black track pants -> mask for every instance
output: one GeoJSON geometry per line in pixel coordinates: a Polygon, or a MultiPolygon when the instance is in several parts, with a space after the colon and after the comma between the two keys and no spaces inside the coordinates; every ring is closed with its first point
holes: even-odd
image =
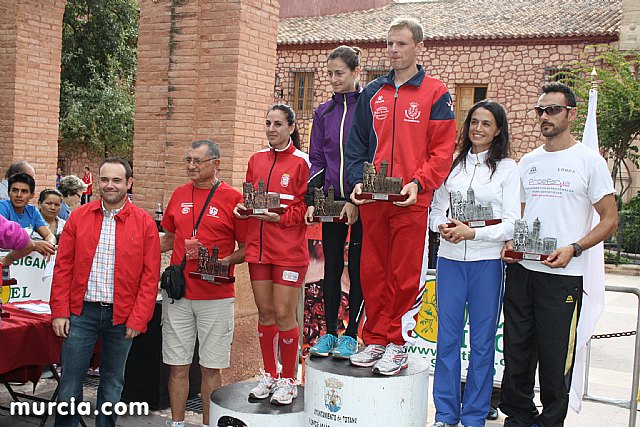
{"type": "Polygon", "coordinates": [[[536,422],[542,427],[561,427],[567,414],[570,386],[575,353],[577,323],[582,301],[583,285],[583,276],[567,276],[530,271],[515,263],[507,267],[504,303],[504,350],[505,368],[502,382],[500,408],[507,416],[504,427],[529,427],[536,422]],[[540,393],[543,410],[540,416],[533,402],[536,365],[539,365],[540,393]]]}
{"type": "MultiPolygon", "coordinates": [[[[344,268],[344,249],[349,227],[342,223],[322,223],[322,236],[323,250],[325,258],[324,271],[323,291],[327,332],[337,336],[338,316],[342,294],[341,285],[341,278],[344,268]]],[[[349,305],[349,322],[345,334],[354,338],[357,336],[358,325],[361,318],[363,299],[360,278],[360,265],[362,234],[362,224],[359,218],[351,227],[350,243],[348,254],[348,269],[350,280],[349,305]]]]}

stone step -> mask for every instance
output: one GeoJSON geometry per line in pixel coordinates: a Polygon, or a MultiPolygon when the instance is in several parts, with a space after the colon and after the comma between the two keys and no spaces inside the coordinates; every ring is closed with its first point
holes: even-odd
{"type": "Polygon", "coordinates": [[[374,374],[371,368],[361,368],[350,365],[348,361],[329,358],[310,358],[306,364],[305,385],[305,400],[304,423],[299,425],[320,427],[357,426],[367,427],[382,426],[423,427],[427,424],[429,378],[429,368],[425,359],[415,355],[410,355],[408,368],[391,377],[374,374]]]}
{"type": "Polygon", "coordinates": [[[303,426],[304,412],[304,387],[298,385],[298,396],[291,405],[279,406],[271,404],[269,399],[255,400],[248,397],[251,389],[256,386],[256,382],[242,382],[224,386],[214,391],[211,396],[210,427],[293,427],[303,426]]]}

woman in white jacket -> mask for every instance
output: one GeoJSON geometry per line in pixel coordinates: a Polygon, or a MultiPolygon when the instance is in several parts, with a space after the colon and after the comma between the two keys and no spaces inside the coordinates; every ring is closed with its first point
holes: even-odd
{"type": "Polygon", "coordinates": [[[436,408],[435,427],[447,427],[462,422],[462,426],[483,427],[489,411],[494,371],[494,345],[503,292],[503,276],[504,268],[500,255],[504,242],[513,238],[514,223],[520,216],[520,179],[515,161],[509,158],[510,148],[507,119],[505,109],[496,102],[484,100],[475,104],[469,111],[459,138],[459,148],[447,180],[435,193],[431,208],[430,223],[432,231],[441,233],[441,241],[438,254],[436,286],[438,314],[438,337],[433,396],[436,408]],[[494,219],[502,219],[500,223],[472,229],[457,219],[447,217],[452,192],[459,192],[465,202],[457,203],[458,210],[465,211],[465,205],[491,203],[494,219]],[[461,405],[460,388],[461,370],[460,351],[465,321],[465,307],[468,307],[470,328],[471,358],[467,374],[464,398],[461,405]],[[448,227],[447,223],[455,223],[454,227],[448,227]]]}

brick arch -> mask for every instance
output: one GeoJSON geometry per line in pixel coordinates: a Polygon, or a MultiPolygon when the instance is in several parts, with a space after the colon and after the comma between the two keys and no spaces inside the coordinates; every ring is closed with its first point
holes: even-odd
{"type": "Polygon", "coordinates": [[[36,170],[37,191],[55,183],[58,146],[58,129],[62,20],[67,0],[0,0],[0,176],[14,160],[24,159],[30,162],[36,170]]]}

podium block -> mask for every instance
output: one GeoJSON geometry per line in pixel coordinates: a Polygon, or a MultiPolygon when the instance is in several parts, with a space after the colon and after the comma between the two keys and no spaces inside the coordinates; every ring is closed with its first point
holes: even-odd
{"type": "Polygon", "coordinates": [[[279,406],[271,404],[269,398],[259,400],[249,399],[249,392],[255,386],[257,382],[241,382],[227,385],[216,390],[210,396],[210,422],[209,427],[224,427],[228,426],[239,427],[294,427],[303,426],[304,387],[298,385],[298,396],[291,405],[279,406]]]}
{"type": "Polygon", "coordinates": [[[413,355],[409,355],[409,368],[393,376],[389,377],[374,374],[370,368],[355,367],[346,360],[337,360],[330,358],[310,358],[306,364],[304,422],[298,425],[325,427],[357,426],[362,427],[385,426],[424,427],[427,422],[429,368],[424,358],[413,355]]]}

